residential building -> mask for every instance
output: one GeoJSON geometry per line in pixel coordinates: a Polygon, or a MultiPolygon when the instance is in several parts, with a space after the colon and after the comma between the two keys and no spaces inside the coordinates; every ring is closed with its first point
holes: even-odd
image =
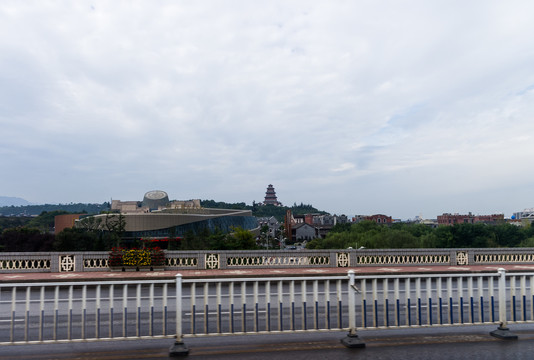
{"type": "Polygon", "coordinates": [[[304,241],[308,241],[319,237],[318,229],[311,225],[306,223],[298,223],[292,227],[292,234],[291,239],[293,243],[298,242],[304,241]]]}
{"type": "Polygon", "coordinates": [[[470,212],[466,215],[458,214],[459,213],[454,214],[446,213],[437,216],[438,225],[443,225],[452,226],[456,224],[464,224],[487,223],[493,223],[504,222],[504,214],[480,215],[475,215],[470,212]]]}
{"type": "Polygon", "coordinates": [[[277,219],[273,216],[270,217],[263,217],[257,218],[258,224],[261,230],[261,227],[266,226],[268,227],[268,235],[275,238],[280,227],[280,224],[277,219]]]}
{"type": "Polygon", "coordinates": [[[349,222],[347,216],[345,215],[332,215],[326,214],[322,215],[318,214],[317,215],[313,215],[313,225],[322,226],[331,226],[331,227],[336,225],[339,223],[345,223],[349,222]]]}
{"type": "Polygon", "coordinates": [[[364,215],[354,215],[356,216],[352,217],[352,223],[358,223],[364,221],[365,221],[366,216],[364,215]]]}
{"type": "Polygon", "coordinates": [[[392,217],[390,216],[385,215],[381,214],[374,214],[376,215],[365,216],[364,219],[367,220],[375,222],[378,224],[391,224],[392,222],[392,217]]]}

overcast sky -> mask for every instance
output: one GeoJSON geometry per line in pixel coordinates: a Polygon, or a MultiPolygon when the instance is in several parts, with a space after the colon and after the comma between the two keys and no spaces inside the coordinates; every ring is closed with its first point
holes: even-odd
{"type": "Polygon", "coordinates": [[[200,199],[232,202],[262,201],[268,184],[273,184],[283,205],[304,202],[331,213],[348,215],[380,213],[403,219],[416,217],[433,218],[442,213],[511,214],[534,206],[534,6],[532,1],[260,1],[2,1],[0,8],[0,195],[21,197],[34,203],[102,202],[112,199],[140,201],[147,190],[164,189],[172,200],[200,199]]]}

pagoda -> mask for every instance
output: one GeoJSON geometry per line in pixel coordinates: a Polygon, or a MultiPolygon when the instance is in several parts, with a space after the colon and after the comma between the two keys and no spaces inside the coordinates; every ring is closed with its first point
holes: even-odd
{"type": "Polygon", "coordinates": [[[264,204],[266,205],[270,205],[281,206],[281,204],[282,203],[278,202],[275,190],[272,184],[269,184],[267,188],[266,195],[265,194],[264,204]]]}

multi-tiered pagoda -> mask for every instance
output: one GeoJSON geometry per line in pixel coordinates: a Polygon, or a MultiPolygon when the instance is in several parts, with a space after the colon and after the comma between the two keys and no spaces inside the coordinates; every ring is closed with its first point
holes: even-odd
{"type": "Polygon", "coordinates": [[[271,205],[280,206],[283,205],[279,202],[278,202],[275,190],[272,184],[269,184],[267,188],[267,189],[264,202],[265,205],[271,205]]]}

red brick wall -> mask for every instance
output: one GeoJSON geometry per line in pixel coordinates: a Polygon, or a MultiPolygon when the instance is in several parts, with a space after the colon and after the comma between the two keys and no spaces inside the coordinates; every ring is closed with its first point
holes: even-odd
{"type": "Polygon", "coordinates": [[[387,224],[393,223],[392,222],[392,217],[380,214],[375,214],[377,215],[367,216],[366,215],[365,220],[370,220],[377,223],[382,224],[386,223],[387,224]]]}
{"type": "Polygon", "coordinates": [[[68,214],[64,215],[59,215],[55,217],[55,233],[56,235],[62,231],[66,228],[70,228],[74,226],[74,224],[75,220],[80,218],[79,217],[84,214],[68,214]]]}

